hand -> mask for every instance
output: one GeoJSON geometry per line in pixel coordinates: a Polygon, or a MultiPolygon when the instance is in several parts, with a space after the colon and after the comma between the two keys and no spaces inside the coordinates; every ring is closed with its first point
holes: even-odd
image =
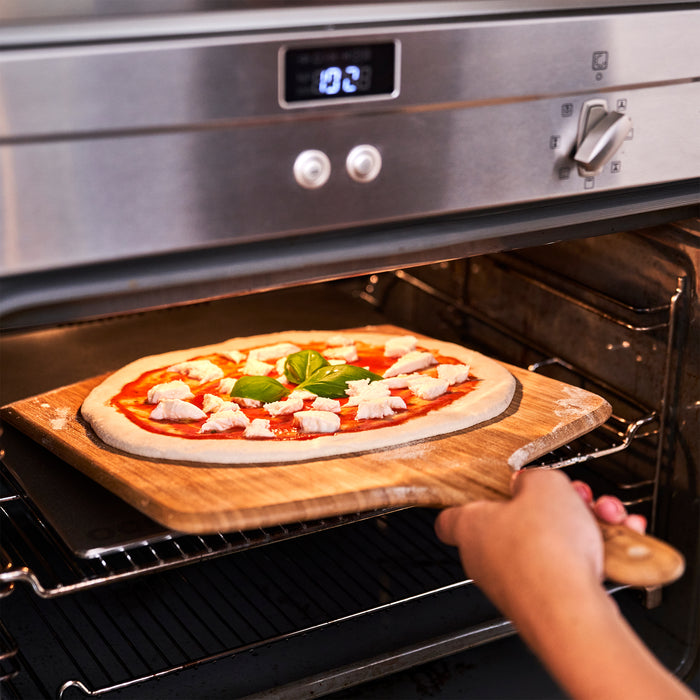
{"type": "Polygon", "coordinates": [[[641,531],[645,529],[644,519],[639,516],[629,516],[618,499],[606,496],[593,501],[590,489],[581,482],[571,482],[561,471],[525,470],[513,479],[513,499],[505,502],[480,501],[444,510],[436,519],[436,534],[445,543],[457,546],[465,571],[515,625],[522,637],[571,697],[580,700],[632,697],[636,700],[679,699],[696,698],[649,651],[619,612],[614,601],[601,586],[603,563],[603,542],[594,514],[612,523],[622,523],[641,531]]]}
{"type": "Polygon", "coordinates": [[[512,482],[513,499],[509,502],[476,502],[443,511],[436,521],[437,536],[446,543],[457,546],[466,572],[505,613],[510,595],[520,599],[520,592],[545,576],[551,577],[550,585],[562,578],[580,577],[598,582],[602,579],[603,553],[601,537],[593,516],[614,524],[622,524],[643,534],[646,528],[646,519],[640,515],[629,515],[619,499],[605,495],[594,501],[590,487],[582,481],[571,482],[562,472],[540,470],[515,472],[512,482]]]}
{"type": "Polygon", "coordinates": [[[647,524],[644,516],[636,514],[629,515],[621,501],[614,496],[604,495],[594,501],[591,489],[586,483],[579,481],[573,481],[572,485],[583,499],[587,503],[592,507],[593,511],[598,518],[606,522],[613,524],[621,524],[641,534],[645,533],[647,524]]]}
{"type": "Polygon", "coordinates": [[[513,480],[513,500],[506,502],[479,501],[443,511],[436,520],[436,533],[443,542],[457,546],[465,571],[504,613],[512,618],[521,605],[537,605],[534,596],[540,593],[546,598],[545,584],[549,590],[564,589],[571,584],[598,585],[602,579],[603,555],[602,539],[591,510],[586,504],[588,493],[582,499],[565,474],[555,471],[534,470],[518,473],[513,480]]]}

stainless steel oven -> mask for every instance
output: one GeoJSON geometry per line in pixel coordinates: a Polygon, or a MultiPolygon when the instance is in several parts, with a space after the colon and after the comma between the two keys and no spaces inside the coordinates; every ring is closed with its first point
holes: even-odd
{"type": "MultiPolygon", "coordinates": [[[[0,316],[0,405],[107,372],[141,355],[283,328],[338,328],[388,322],[474,347],[498,358],[604,394],[614,408],[607,424],[541,460],[588,480],[597,492],[613,492],[649,519],[651,531],[683,551],[688,565],[684,578],[667,588],[641,591],[609,586],[625,613],[659,657],[684,679],[696,672],[698,655],[700,330],[698,305],[700,168],[700,12],[694,2],[472,2],[387,3],[77,2],[6,3],[0,10],[0,316]]],[[[449,684],[433,679],[427,691],[416,675],[483,668],[468,690],[475,696],[501,692],[506,675],[520,688],[512,696],[558,693],[517,643],[513,628],[465,578],[454,552],[437,544],[432,531],[433,512],[417,508],[353,514],[250,531],[199,536],[170,532],[99,487],[11,425],[2,425],[0,659],[3,693],[10,697],[307,697],[338,693],[354,697],[429,692],[449,698],[449,684]]]]}

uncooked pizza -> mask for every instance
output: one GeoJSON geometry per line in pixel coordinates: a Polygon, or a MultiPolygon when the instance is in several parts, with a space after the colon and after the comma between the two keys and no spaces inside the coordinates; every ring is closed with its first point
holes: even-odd
{"type": "Polygon", "coordinates": [[[498,416],[510,406],[516,381],[506,368],[490,358],[459,345],[421,337],[382,333],[370,328],[356,331],[293,331],[232,339],[218,344],[145,357],[126,365],[95,387],[82,404],[81,413],[104,443],[132,454],[153,458],[227,464],[274,463],[313,459],[386,448],[459,431],[498,416]]]}

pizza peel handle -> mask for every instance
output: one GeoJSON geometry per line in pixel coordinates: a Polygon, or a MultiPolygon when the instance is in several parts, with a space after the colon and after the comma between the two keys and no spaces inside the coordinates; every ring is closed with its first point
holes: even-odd
{"type": "Polygon", "coordinates": [[[665,542],[651,536],[640,534],[624,526],[599,522],[604,542],[604,574],[609,580],[637,587],[655,587],[669,584],[677,580],[684,573],[685,563],[683,555],[665,542]]]}
{"type": "MultiPolygon", "coordinates": [[[[661,540],[650,535],[638,533],[625,526],[612,524],[597,520],[603,540],[604,554],[604,575],[607,580],[617,583],[634,587],[656,587],[670,584],[681,577],[685,569],[685,560],[682,554],[672,546],[661,540]]],[[[441,484],[438,488],[440,503],[432,504],[438,507],[458,506],[475,499],[473,491],[459,493],[441,484]]],[[[485,496],[490,500],[506,500],[510,497],[503,490],[497,494],[493,492],[485,496]]]]}

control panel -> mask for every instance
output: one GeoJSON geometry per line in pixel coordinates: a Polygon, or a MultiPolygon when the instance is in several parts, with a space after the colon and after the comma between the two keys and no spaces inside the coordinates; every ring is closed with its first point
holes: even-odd
{"type": "MultiPolygon", "coordinates": [[[[175,252],[280,240],[288,236],[402,226],[513,209],[573,201],[580,210],[592,209],[598,194],[683,183],[700,176],[700,131],[698,127],[700,10],[558,13],[470,20],[467,15],[436,21],[429,3],[422,6],[426,21],[393,23],[354,15],[352,5],[339,3],[334,11],[349,14],[345,25],[333,22],[265,27],[164,36],[160,41],[124,35],[110,41],[42,42],[0,52],[0,85],[3,195],[0,248],[0,275],[11,275],[175,252]]],[[[400,3],[384,3],[384,9],[399,9],[400,3]]]]}

